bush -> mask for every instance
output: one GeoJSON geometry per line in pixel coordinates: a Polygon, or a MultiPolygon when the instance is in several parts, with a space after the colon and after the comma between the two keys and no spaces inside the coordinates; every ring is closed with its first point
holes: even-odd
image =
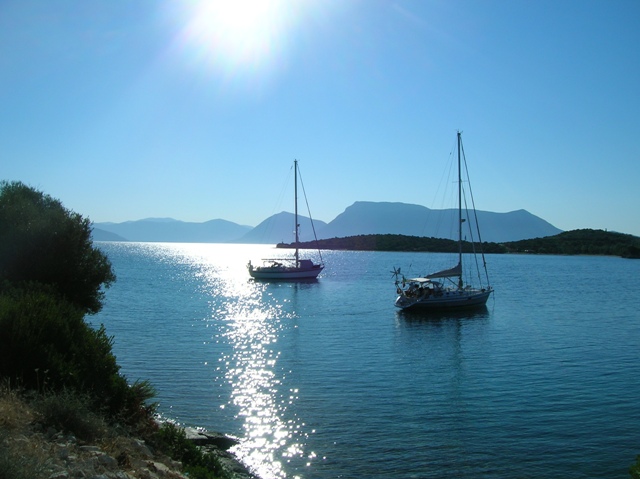
{"type": "Polygon", "coordinates": [[[154,446],[174,459],[182,462],[184,470],[190,478],[199,479],[215,479],[219,477],[224,477],[224,472],[217,459],[213,454],[204,452],[193,443],[187,439],[184,429],[178,427],[171,423],[164,423],[152,439],[154,446]]]}
{"type": "Polygon", "coordinates": [[[104,389],[118,372],[119,368],[111,351],[112,341],[102,327],[95,331],[84,321],[83,314],[78,308],[46,291],[13,289],[0,294],[0,375],[14,380],[23,387],[40,391],[47,389],[59,390],[66,386],[81,390],[94,391],[98,394],[104,394],[104,389]]]}
{"type": "Polygon", "coordinates": [[[148,382],[139,382],[130,387],[125,379],[119,372],[120,368],[112,351],[112,338],[108,336],[104,327],[94,329],[84,321],[83,314],[77,307],[41,288],[32,287],[28,290],[6,289],[0,295],[0,377],[29,390],[58,392],[70,389],[86,394],[111,418],[136,427],[150,421],[156,405],[147,403],[155,394],[148,382]]]}
{"type": "Polygon", "coordinates": [[[640,455],[636,456],[636,463],[630,467],[629,472],[632,479],[640,479],[640,455]]]}
{"type": "Polygon", "coordinates": [[[40,396],[32,402],[32,406],[39,416],[39,421],[45,429],[50,427],[68,434],[72,434],[82,440],[89,441],[103,437],[107,430],[106,424],[102,417],[91,410],[91,399],[88,395],[77,393],[66,389],[58,393],[51,393],[40,396]]]}
{"type": "MultiPolygon", "coordinates": [[[[97,413],[105,415],[111,422],[124,424],[138,432],[153,428],[154,404],[147,403],[155,394],[148,382],[139,382],[130,387],[122,374],[112,351],[113,340],[102,326],[94,330],[84,319],[85,315],[101,310],[104,291],[115,279],[109,260],[103,252],[92,246],[90,220],[64,208],[59,201],[19,182],[0,182],[0,378],[27,390],[34,390],[41,394],[75,392],[97,413]]],[[[72,416],[65,418],[54,415],[56,421],[75,422],[72,416]]],[[[62,403],[53,408],[62,414],[62,403]]]]}
{"type": "Polygon", "coordinates": [[[88,219],[63,207],[59,201],[19,182],[0,182],[0,280],[7,280],[15,285],[25,282],[35,282],[50,286],[61,296],[87,313],[96,313],[101,309],[104,293],[101,287],[109,287],[115,279],[110,262],[104,253],[93,246],[91,238],[91,223],[88,219]]]}

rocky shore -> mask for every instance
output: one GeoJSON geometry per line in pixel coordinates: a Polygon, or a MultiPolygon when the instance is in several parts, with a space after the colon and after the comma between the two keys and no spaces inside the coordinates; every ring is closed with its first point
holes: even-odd
{"type": "Polygon", "coordinates": [[[187,439],[191,441],[198,446],[207,452],[215,455],[218,459],[224,470],[224,474],[230,479],[259,479],[257,475],[252,474],[234,455],[227,451],[239,442],[235,439],[220,433],[214,433],[201,429],[186,427],[185,431],[187,439]]]}
{"type": "MultiPolygon", "coordinates": [[[[110,433],[91,441],[84,441],[50,427],[45,431],[34,419],[34,413],[25,404],[14,397],[6,396],[0,399],[0,476],[17,479],[190,479],[183,472],[181,463],[157,452],[142,439],[110,433]]],[[[184,428],[187,439],[218,458],[223,471],[222,479],[258,479],[228,451],[233,445],[237,444],[236,440],[225,435],[192,428],[184,428]]]]}

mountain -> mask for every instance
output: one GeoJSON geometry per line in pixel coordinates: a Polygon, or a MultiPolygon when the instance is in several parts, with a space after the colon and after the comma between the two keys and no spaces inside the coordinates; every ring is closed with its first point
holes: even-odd
{"type": "MultiPolygon", "coordinates": [[[[259,243],[270,244],[280,243],[282,242],[289,243],[294,242],[294,214],[283,211],[266,219],[238,240],[233,242],[255,244],[259,243]]],[[[312,225],[311,220],[307,217],[298,215],[300,227],[299,231],[300,241],[314,241],[313,225],[318,230],[327,227],[326,223],[322,221],[314,220],[312,225]]]]}
{"type": "Polygon", "coordinates": [[[92,239],[95,241],[127,241],[126,239],[114,233],[97,228],[94,227],[92,231],[92,239]]]}
{"type": "MultiPolygon", "coordinates": [[[[323,239],[361,235],[378,234],[392,234],[453,239],[457,238],[457,209],[433,210],[419,205],[384,202],[361,202],[356,202],[339,215],[324,228],[319,229],[318,237],[323,239]]],[[[483,211],[477,211],[478,220],[481,226],[482,241],[496,242],[515,241],[523,239],[555,235],[563,231],[523,209],[507,213],[498,213],[483,211]]],[[[472,217],[466,219],[475,225],[474,217],[472,217]]]]}
{"type": "MultiPolygon", "coordinates": [[[[270,244],[294,242],[294,214],[282,211],[266,219],[254,228],[219,219],[198,223],[184,222],[169,218],[151,218],[121,223],[94,223],[94,239],[101,241],[114,241],[123,240],[145,242],[190,242],[270,244]],[[119,235],[114,237],[108,234],[119,235]]],[[[453,239],[457,238],[457,209],[433,210],[419,205],[400,203],[359,201],[350,206],[329,223],[313,220],[318,239],[340,238],[359,235],[388,234],[453,239]]],[[[506,242],[557,235],[563,231],[523,209],[506,213],[477,211],[478,220],[481,226],[482,242],[506,242]]],[[[315,238],[309,217],[299,216],[301,242],[311,241],[315,238]]],[[[465,217],[470,224],[474,224],[476,219],[465,217]]]]}
{"type": "Polygon", "coordinates": [[[239,225],[235,223],[220,219],[211,220],[203,223],[184,222],[169,218],[149,218],[141,220],[118,223],[94,223],[94,235],[96,229],[117,235],[129,241],[140,242],[204,242],[219,243],[232,242],[252,229],[250,226],[239,225]]]}

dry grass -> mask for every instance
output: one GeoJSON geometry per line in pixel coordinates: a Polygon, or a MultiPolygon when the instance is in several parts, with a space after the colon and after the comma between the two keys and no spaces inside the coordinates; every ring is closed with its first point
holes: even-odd
{"type": "MultiPolygon", "coordinates": [[[[162,478],[184,479],[181,464],[147,446],[144,440],[125,434],[119,434],[77,402],[81,397],[74,399],[64,394],[37,398],[27,402],[16,391],[0,386],[0,479],[47,479],[53,474],[66,471],[69,477],[90,477],[108,472],[122,471],[133,477],[151,477],[149,471],[162,470],[162,478]],[[90,462],[97,454],[111,457],[112,465],[105,466],[90,462]]],[[[217,477],[209,473],[197,477],[217,477]]]]}
{"type": "Polygon", "coordinates": [[[8,386],[0,386],[0,430],[7,431],[19,431],[24,430],[27,426],[33,422],[34,416],[32,411],[18,395],[15,391],[11,390],[8,386]]]}
{"type": "MultiPolygon", "coordinates": [[[[76,471],[91,454],[82,450],[81,446],[90,443],[77,436],[68,426],[81,432],[88,439],[102,450],[116,457],[127,457],[127,462],[122,466],[144,465],[144,460],[153,459],[148,455],[138,453],[139,448],[132,438],[118,437],[91,413],[81,407],[68,395],[52,395],[27,402],[16,392],[7,387],[0,387],[0,479],[46,479],[54,472],[73,467],[76,471]],[[70,455],[76,456],[77,460],[75,465],[71,465],[63,460],[70,455]],[[66,453],[60,454],[63,449],[66,453]]],[[[96,473],[100,471],[92,470],[85,473],[96,473]]],[[[171,477],[182,477],[176,474],[171,477]]]]}
{"type": "Polygon", "coordinates": [[[24,401],[20,399],[16,392],[3,385],[0,389],[0,479],[36,479],[47,477],[43,466],[47,459],[46,448],[43,440],[40,436],[31,434],[34,417],[34,413],[24,401]]]}

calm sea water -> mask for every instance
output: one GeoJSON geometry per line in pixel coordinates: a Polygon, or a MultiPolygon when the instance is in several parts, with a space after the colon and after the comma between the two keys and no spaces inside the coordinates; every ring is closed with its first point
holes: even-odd
{"type": "Polygon", "coordinates": [[[621,258],[495,255],[487,257],[495,293],[485,310],[472,314],[430,316],[401,312],[394,307],[395,289],[390,272],[395,265],[415,274],[448,266],[438,254],[350,252],[322,252],[326,267],[317,283],[258,283],[248,277],[246,262],[287,253],[261,245],[98,243],[112,261],[118,280],[106,294],[106,306],[90,321],[103,324],[115,338],[114,349],[123,372],[130,380],[149,379],[156,388],[161,413],[190,426],[199,426],[237,436],[242,442],[233,451],[262,478],[597,478],[625,478],[640,449],[640,262],[621,258]]]}

